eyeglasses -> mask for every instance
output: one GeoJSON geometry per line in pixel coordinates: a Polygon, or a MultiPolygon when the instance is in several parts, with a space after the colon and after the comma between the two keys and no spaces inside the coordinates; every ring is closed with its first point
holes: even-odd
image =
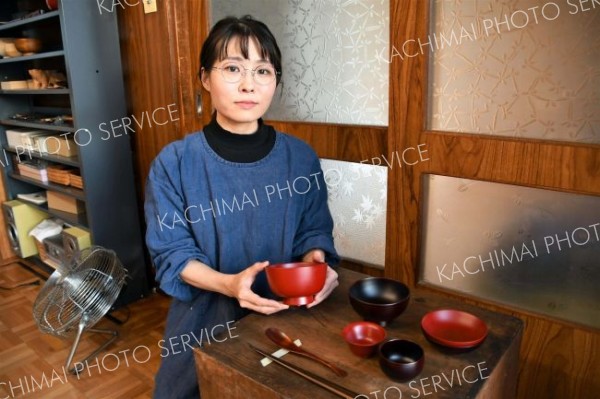
{"type": "Polygon", "coordinates": [[[237,83],[246,75],[246,71],[250,71],[256,84],[263,85],[267,85],[273,82],[280,73],[274,69],[272,65],[266,64],[260,65],[253,69],[244,68],[241,64],[235,63],[228,63],[221,67],[212,67],[212,69],[219,69],[225,81],[229,83],[237,83]]]}

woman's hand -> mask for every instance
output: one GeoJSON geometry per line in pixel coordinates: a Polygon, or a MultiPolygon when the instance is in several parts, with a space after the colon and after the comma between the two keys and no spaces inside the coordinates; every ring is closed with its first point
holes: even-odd
{"type": "Polygon", "coordinates": [[[269,264],[269,262],[258,262],[239,273],[231,276],[232,278],[229,284],[230,296],[237,298],[241,307],[265,314],[272,314],[289,308],[289,306],[277,301],[261,297],[253,292],[251,288],[257,274],[264,270],[269,264]]]}
{"type": "MultiPolygon", "coordinates": [[[[326,280],[323,289],[315,296],[315,300],[306,307],[310,308],[317,305],[327,298],[339,284],[338,280],[338,276],[337,272],[328,266],[327,269],[326,280]]],[[[325,255],[323,250],[317,249],[313,249],[306,254],[303,258],[303,262],[310,262],[325,263],[325,255]]]]}
{"type": "Polygon", "coordinates": [[[261,272],[270,262],[258,262],[254,264],[237,274],[227,274],[221,273],[202,263],[196,260],[190,260],[180,274],[181,279],[191,285],[201,289],[217,292],[237,299],[241,307],[265,314],[271,314],[289,308],[289,306],[279,302],[261,297],[254,293],[251,289],[257,274],[261,272]]]}

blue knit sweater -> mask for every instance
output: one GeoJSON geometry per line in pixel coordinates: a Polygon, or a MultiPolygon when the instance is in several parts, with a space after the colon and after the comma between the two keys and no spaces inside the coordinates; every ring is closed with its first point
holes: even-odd
{"type": "MultiPolygon", "coordinates": [[[[180,279],[179,274],[189,260],[196,259],[221,272],[231,274],[239,272],[256,262],[267,260],[273,263],[295,260],[314,247],[326,251],[326,261],[332,266],[340,261],[333,246],[332,231],[333,223],[328,209],[326,187],[318,158],[310,147],[298,139],[278,132],[274,147],[265,158],[253,163],[235,163],[224,160],[211,149],[202,133],[191,134],[165,147],[153,162],[146,186],[145,217],[147,225],[146,242],[156,269],[156,278],[162,290],[181,301],[191,301],[202,294],[201,290],[187,284],[180,279]]],[[[253,288],[259,295],[269,296],[269,291],[262,272],[253,288]]]]}
{"type": "MultiPolygon", "coordinates": [[[[186,345],[191,337],[202,336],[200,332],[217,330],[248,313],[236,300],[217,293],[197,289],[182,281],[178,276],[189,260],[196,259],[223,273],[237,273],[258,261],[268,260],[272,263],[296,260],[313,248],[325,250],[327,263],[334,266],[340,261],[333,245],[332,232],[333,222],[327,206],[327,193],[319,160],[311,148],[299,140],[281,133],[276,133],[275,144],[267,156],[254,163],[235,163],[224,160],[210,148],[203,133],[195,133],[165,147],[153,162],[146,186],[145,214],[147,223],[146,242],[156,269],[156,278],[164,292],[174,297],[168,314],[164,338],[161,347],[161,364],[155,379],[154,399],[187,398],[199,398],[199,393],[192,352],[186,345]]],[[[271,297],[264,272],[259,274],[252,288],[260,296],[271,297]]]]}

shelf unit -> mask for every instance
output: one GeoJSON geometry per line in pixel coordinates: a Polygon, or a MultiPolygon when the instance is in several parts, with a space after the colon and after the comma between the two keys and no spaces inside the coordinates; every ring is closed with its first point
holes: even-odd
{"type": "Polygon", "coordinates": [[[67,94],[67,95],[71,92],[67,89],[44,89],[43,91],[30,89],[25,89],[21,90],[0,90],[0,94],[8,94],[6,95],[14,94],[18,94],[31,95],[42,94],[46,95],[53,94],[67,94]]]}
{"type": "MultiPolygon", "coordinates": [[[[68,88],[40,89],[0,90],[0,145],[4,153],[2,157],[2,176],[9,199],[17,199],[18,194],[49,190],[64,194],[85,204],[85,212],[74,214],[48,208],[47,204],[39,205],[20,199],[62,221],[67,225],[83,228],[90,232],[93,244],[114,250],[128,271],[129,279],[114,307],[121,306],[145,296],[150,292],[135,188],[130,138],[126,135],[101,139],[100,125],[126,116],[126,110],[116,13],[99,13],[96,0],[60,0],[58,10],[0,24],[0,37],[36,37],[42,40],[42,50],[36,54],[0,59],[0,80],[29,80],[28,69],[56,70],[67,76],[68,88]],[[80,131],[86,132],[86,143],[76,144],[77,155],[69,157],[9,147],[5,131],[14,128],[29,128],[69,135],[71,139],[80,131]],[[17,164],[24,158],[42,160],[48,163],[78,168],[83,181],[83,189],[50,182],[42,182],[18,173],[17,164]],[[72,115],[73,124],[40,123],[16,118],[17,114],[38,114],[50,117],[72,115]]],[[[46,9],[44,0],[3,0],[0,10],[0,20],[8,21],[26,4],[40,10],[46,9]]],[[[54,269],[34,257],[27,260],[37,263],[47,274],[54,269]]]]}
{"type": "MultiPolygon", "coordinates": [[[[28,61],[36,60],[40,60],[48,58],[60,57],[64,57],[65,55],[64,51],[52,51],[50,52],[46,52],[28,56],[24,56],[9,58],[0,59],[0,65],[10,63],[22,63],[28,61]]],[[[1,26],[0,29],[5,30],[5,26],[1,26]]]]}
{"type": "Polygon", "coordinates": [[[25,155],[24,150],[18,152],[18,149],[4,146],[4,150],[19,156],[30,157],[45,160],[56,163],[75,167],[79,167],[79,162],[78,157],[67,157],[38,152],[36,151],[28,151],[25,155]]]}
{"type": "MultiPolygon", "coordinates": [[[[27,122],[17,120],[5,119],[0,119],[0,125],[18,127],[38,129],[54,131],[61,132],[74,132],[77,130],[73,126],[65,125],[60,125],[46,124],[27,122]]],[[[38,92],[33,94],[39,94],[38,92]]]]}

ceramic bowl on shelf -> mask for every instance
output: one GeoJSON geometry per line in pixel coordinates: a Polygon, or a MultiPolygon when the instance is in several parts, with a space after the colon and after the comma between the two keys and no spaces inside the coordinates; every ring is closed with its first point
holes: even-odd
{"type": "Polygon", "coordinates": [[[5,42],[3,48],[3,55],[6,57],[18,57],[22,55],[22,54],[16,47],[14,42],[5,42]]]}
{"type": "Polygon", "coordinates": [[[401,282],[391,279],[379,277],[370,277],[356,281],[350,288],[348,293],[351,306],[364,320],[376,322],[383,326],[397,318],[406,308],[409,302],[410,292],[409,288],[401,282]]]}
{"type": "Polygon", "coordinates": [[[299,306],[308,304],[314,301],[314,297],[323,287],[325,283],[327,268],[327,263],[294,262],[290,263],[282,263],[270,265],[265,268],[268,283],[273,293],[278,296],[283,298],[283,302],[288,305],[299,306]]]}
{"type": "Polygon", "coordinates": [[[351,322],[343,328],[342,334],[352,353],[360,357],[368,358],[375,353],[380,343],[383,342],[386,337],[385,329],[379,325],[371,322],[363,321],[351,322]]]}
{"type": "Polygon", "coordinates": [[[410,380],[417,376],[422,370],[424,365],[424,352],[421,346],[411,341],[398,339],[392,339],[381,344],[378,351],[380,367],[387,376],[394,380],[401,381],[405,381],[410,380]]]}
{"type": "Polygon", "coordinates": [[[37,53],[41,50],[42,44],[39,39],[31,38],[17,38],[14,42],[16,49],[24,55],[29,55],[37,53]]]}
{"type": "Polygon", "coordinates": [[[49,10],[54,10],[58,9],[58,0],[46,0],[46,4],[49,10]]]}
{"type": "MultiPolygon", "coordinates": [[[[9,43],[14,45],[14,38],[0,38],[0,56],[3,57],[6,55],[5,50],[7,44],[9,44],[9,43]]],[[[15,46],[14,50],[15,52],[18,51],[15,46]]]]}

